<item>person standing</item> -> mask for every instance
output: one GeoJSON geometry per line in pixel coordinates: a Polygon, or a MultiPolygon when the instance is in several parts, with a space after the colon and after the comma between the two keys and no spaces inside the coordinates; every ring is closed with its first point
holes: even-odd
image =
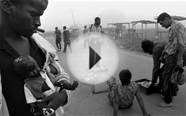
{"type": "Polygon", "coordinates": [[[71,50],[70,41],[70,34],[69,29],[68,31],[66,26],[63,26],[63,36],[64,44],[64,48],[63,52],[65,53],[68,45],[69,49],[70,47],[70,51],[73,51],[71,50]]]}
{"type": "Polygon", "coordinates": [[[56,46],[59,52],[60,50],[61,52],[61,32],[58,28],[58,27],[55,28],[56,42],[56,46]]]}
{"type": "Polygon", "coordinates": [[[88,32],[87,26],[85,24],[83,32],[84,34],[88,32]]]}
{"type": "MultiPolygon", "coordinates": [[[[101,56],[101,48],[103,41],[103,39],[99,37],[100,38],[92,38],[89,40],[88,41],[89,45],[92,49],[96,51],[97,54],[101,56]]],[[[95,33],[102,34],[104,33],[101,25],[101,21],[100,17],[96,17],[94,21],[94,24],[91,24],[90,29],[89,27],[90,33],[95,33]]],[[[96,62],[97,57],[100,57],[96,55],[94,51],[92,54],[91,49],[89,49],[90,55],[89,57],[90,61],[94,61],[90,63],[92,64],[96,64],[95,65],[92,70],[97,70],[98,68],[98,70],[102,69],[100,65],[100,61],[96,62]]],[[[92,92],[93,94],[96,93],[95,86],[93,85],[90,87],[92,88],[92,92]]]]}
{"type": "Polygon", "coordinates": [[[164,69],[162,74],[163,80],[163,88],[164,102],[159,105],[162,107],[170,107],[173,105],[172,102],[173,97],[176,90],[175,89],[176,84],[171,83],[171,77],[173,73],[173,71],[177,68],[182,68],[183,64],[184,43],[184,39],[185,27],[180,23],[173,20],[169,14],[164,12],[165,13],[162,13],[158,16],[157,21],[161,26],[167,29],[169,29],[168,34],[168,43],[166,44],[161,56],[160,60],[164,61],[164,69]]]}
{"type": "Polygon", "coordinates": [[[95,32],[104,33],[104,32],[101,25],[101,21],[100,17],[96,17],[95,20],[94,24],[91,24],[90,29],[89,27],[90,32],[95,32]]]}

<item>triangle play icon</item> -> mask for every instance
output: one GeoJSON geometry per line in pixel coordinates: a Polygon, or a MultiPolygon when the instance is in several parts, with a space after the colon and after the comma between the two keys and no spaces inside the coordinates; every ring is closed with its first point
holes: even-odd
{"type": "Polygon", "coordinates": [[[91,69],[101,58],[89,45],[89,69],[91,69]]]}

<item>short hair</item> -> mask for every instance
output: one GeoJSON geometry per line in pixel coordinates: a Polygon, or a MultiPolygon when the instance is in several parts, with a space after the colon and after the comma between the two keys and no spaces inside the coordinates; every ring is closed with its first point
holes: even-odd
{"type": "Polygon", "coordinates": [[[119,76],[120,82],[121,80],[122,85],[129,85],[131,81],[132,75],[130,71],[131,70],[125,69],[121,71],[120,70],[119,76]]]}
{"type": "Polygon", "coordinates": [[[150,40],[143,40],[141,43],[141,48],[142,48],[144,52],[148,53],[150,48],[152,50],[154,46],[154,42],[150,40]]]}
{"type": "Polygon", "coordinates": [[[96,22],[96,20],[100,20],[100,17],[96,17],[95,20],[96,22]]]}
{"type": "Polygon", "coordinates": [[[66,26],[63,26],[63,29],[66,29],[66,26]]]}
{"type": "Polygon", "coordinates": [[[164,12],[162,13],[158,16],[157,20],[158,24],[160,21],[163,21],[167,18],[171,19],[171,17],[168,13],[164,12]]]}

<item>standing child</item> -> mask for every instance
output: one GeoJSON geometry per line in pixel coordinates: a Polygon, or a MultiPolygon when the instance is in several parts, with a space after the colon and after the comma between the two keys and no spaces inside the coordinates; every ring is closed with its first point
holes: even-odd
{"type": "MultiPolygon", "coordinates": [[[[123,70],[119,73],[119,77],[121,84],[118,84],[111,82],[108,83],[110,90],[108,97],[110,102],[113,107],[113,116],[117,116],[118,109],[125,109],[130,108],[133,104],[134,97],[136,97],[137,100],[142,111],[143,115],[144,116],[149,116],[151,115],[147,113],[144,103],[139,91],[139,87],[138,87],[137,83],[133,82],[131,82],[132,75],[130,71],[126,69],[127,70],[123,70]]],[[[113,80],[115,80],[114,78],[113,80]]]]}

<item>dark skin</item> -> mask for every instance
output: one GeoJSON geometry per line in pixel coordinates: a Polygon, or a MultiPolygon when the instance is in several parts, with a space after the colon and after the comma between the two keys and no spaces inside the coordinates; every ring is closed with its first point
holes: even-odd
{"type": "MultiPolygon", "coordinates": [[[[5,39],[8,43],[19,55],[26,56],[30,55],[30,44],[28,39],[29,39],[34,32],[36,32],[37,28],[41,25],[40,21],[40,17],[44,12],[47,7],[48,3],[48,0],[13,0],[16,2],[12,3],[10,0],[2,0],[1,3],[1,19],[2,17],[0,28],[1,34],[0,32],[1,39],[5,39]],[[17,3],[20,2],[19,4],[13,4],[17,3]]],[[[64,105],[65,104],[67,100],[67,96],[66,91],[62,91],[61,93],[55,93],[50,96],[43,101],[47,101],[49,103],[49,107],[51,107],[55,110],[60,106],[64,105]]]]}
{"type": "Polygon", "coordinates": [[[41,24],[40,21],[40,17],[44,12],[45,8],[46,10],[47,5],[47,2],[43,0],[42,1],[46,3],[42,3],[41,1],[36,5],[36,0],[33,0],[29,2],[22,2],[22,5],[14,5],[14,4],[10,2],[11,5],[9,9],[5,9],[3,14],[6,15],[6,18],[4,17],[1,18],[6,19],[3,23],[4,24],[3,27],[4,29],[2,37],[3,35],[3,37],[19,54],[24,56],[29,55],[29,43],[28,39],[36,30],[41,24]],[[33,3],[34,7],[30,5],[32,5],[33,3]],[[12,20],[13,19],[15,20],[12,20]]]}
{"type": "Polygon", "coordinates": [[[95,22],[94,26],[95,25],[97,27],[101,24],[101,20],[100,19],[96,19],[95,22]]]}

